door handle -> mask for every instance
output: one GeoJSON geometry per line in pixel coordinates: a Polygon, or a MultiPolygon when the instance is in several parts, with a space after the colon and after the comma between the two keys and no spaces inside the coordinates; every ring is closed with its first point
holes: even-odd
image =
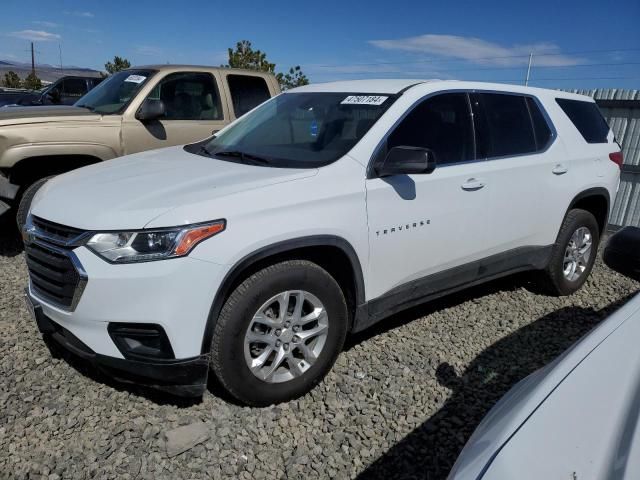
{"type": "Polygon", "coordinates": [[[562,175],[568,172],[568,168],[561,164],[558,164],[553,168],[552,173],[556,175],[562,175]]]}
{"type": "Polygon", "coordinates": [[[462,189],[468,191],[476,191],[481,189],[484,188],[485,184],[481,181],[479,180],[474,178],[470,178],[463,184],[461,186],[462,189]]]}

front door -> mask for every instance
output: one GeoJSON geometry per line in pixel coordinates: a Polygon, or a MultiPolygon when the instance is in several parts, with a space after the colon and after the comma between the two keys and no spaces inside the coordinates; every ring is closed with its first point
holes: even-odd
{"type": "Polygon", "coordinates": [[[454,267],[472,265],[485,254],[487,247],[488,202],[491,186],[485,178],[486,162],[476,161],[473,125],[467,93],[445,93],[428,98],[416,106],[390,134],[383,148],[382,155],[394,146],[412,146],[432,149],[438,166],[431,174],[413,175],[399,175],[382,178],[371,178],[366,181],[370,248],[370,298],[374,298],[396,289],[411,288],[415,281],[438,272],[449,271],[454,277],[443,282],[456,282],[456,275],[460,276],[454,267]]]}
{"type": "Polygon", "coordinates": [[[171,74],[161,79],[148,95],[146,99],[161,100],[165,104],[166,113],[164,117],[156,120],[142,122],[133,117],[123,119],[123,134],[124,154],[190,143],[209,137],[228,123],[216,78],[209,72],[181,72],[171,74]]]}

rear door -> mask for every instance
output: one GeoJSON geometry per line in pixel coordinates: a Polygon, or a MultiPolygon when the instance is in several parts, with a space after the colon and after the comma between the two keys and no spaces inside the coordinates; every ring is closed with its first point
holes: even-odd
{"type": "Polygon", "coordinates": [[[558,173],[554,174],[555,164],[554,159],[563,158],[564,148],[559,142],[555,142],[555,133],[538,100],[530,96],[501,92],[477,92],[470,95],[476,127],[479,155],[487,159],[487,178],[491,185],[491,192],[489,200],[489,212],[490,233],[488,238],[491,255],[510,251],[516,256],[519,252],[513,250],[523,247],[550,245],[554,240],[557,233],[555,222],[550,221],[558,211],[566,208],[561,186],[564,182],[558,166],[558,173]]]}
{"type": "Polygon", "coordinates": [[[126,116],[123,120],[123,137],[125,154],[176,145],[191,143],[209,137],[227,124],[229,118],[226,104],[223,100],[219,86],[219,78],[211,72],[179,72],[168,74],[157,82],[145,99],[162,100],[167,111],[164,117],[156,120],[142,122],[133,116],[126,116]]]}

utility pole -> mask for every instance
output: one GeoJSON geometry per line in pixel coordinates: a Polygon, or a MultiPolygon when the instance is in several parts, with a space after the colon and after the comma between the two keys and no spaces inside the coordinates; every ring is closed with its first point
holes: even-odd
{"type": "Polygon", "coordinates": [[[60,69],[62,74],[64,74],[62,58],[62,54],[61,45],[59,42],[59,51],[60,69]]]}
{"type": "Polygon", "coordinates": [[[35,76],[35,61],[34,44],[35,43],[31,42],[31,53],[32,75],[35,76]]]}
{"type": "Polygon", "coordinates": [[[530,52],[528,61],[527,74],[526,72],[525,86],[528,86],[530,76],[530,72],[532,63],[532,52],[530,52]]]}

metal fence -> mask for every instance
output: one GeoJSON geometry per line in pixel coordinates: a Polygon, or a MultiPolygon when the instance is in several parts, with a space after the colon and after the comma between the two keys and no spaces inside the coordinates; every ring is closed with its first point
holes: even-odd
{"type": "Polygon", "coordinates": [[[622,170],[620,187],[615,201],[613,210],[610,220],[610,227],[614,229],[619,227],[631,225],[640,227],[640,90],[600,89],[592,90],[572,90],[573,92],[590,96],[595,99],[614,133],[617,140],[622,146],[624,157],[624,164],[622,170]]]}

